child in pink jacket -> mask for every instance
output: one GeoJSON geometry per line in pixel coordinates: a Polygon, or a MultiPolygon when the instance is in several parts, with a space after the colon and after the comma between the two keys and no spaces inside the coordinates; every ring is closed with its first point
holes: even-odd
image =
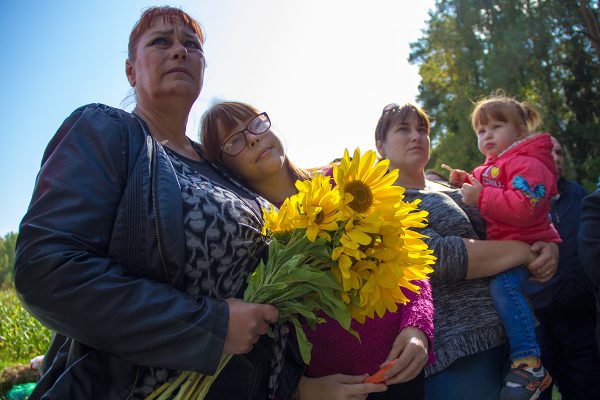
{"type": "MultiPolygon", "coordinates": [[[[557,169],[551,154],[552,144],[550,134],[530,134],[540,122],[539,114],[527,104],[508,97],[498,96],[479,101],[472,114],[472,125],[477,134],[479,150],[486,156],[486,161],[474,170],[472,176],[464,171],[443,166],[450,171],[450,183],[461,187],[464,202],[478,207],[487,225],[487,239],[500,240],[519,240],[531,244],[540,241],[560,243],[560,237],[549,218],[550,201],[557,193],[557,169]]],[[[503,322],[511,347],[512,368],[506,379],[506,384],[501,393],[501,400],[537,399],[540,392],[550,385],[552,379],[541,364],[539,346],[536,339],[533,314],[521,289],[523,282],[529,277],[524,266],[518,266],[491,279],[490,289],[497,311],[503,322]]]]}

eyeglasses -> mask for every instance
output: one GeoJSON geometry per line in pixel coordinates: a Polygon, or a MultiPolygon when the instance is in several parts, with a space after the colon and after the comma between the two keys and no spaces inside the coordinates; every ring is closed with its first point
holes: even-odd
{"type": "Polygon", "coordinates": [[[379,136],[385,136],[385,134],[387,127],[388,118],[384,119],[383,119],[386,114],[385,113],[398,111],[401,107],[401,106],[396,103],[390,103],[383,108],[382,113],[380,120],[382,120],[379,131],[379,134],[375,137],[379,138],[379,136]]]}
{"type": "Polygon", "coordinates": [[[260,135],[266,132],[271,126],[271,122],[266,112],[264,112],[251,119],[244,129],[229,136],[223,143],[221,147],[222,154],[223,153],[233,157],[241,153],[247,145],[247,139],[245,133],[247,132],[254,135],[260,135]]]}
{"type": "Polygon", "coordinates": [[[400,109],[402,107],[396,103],[390,103],[384,107],[382,112],[382,116],[386,114],[388,112],[400,109]]]}

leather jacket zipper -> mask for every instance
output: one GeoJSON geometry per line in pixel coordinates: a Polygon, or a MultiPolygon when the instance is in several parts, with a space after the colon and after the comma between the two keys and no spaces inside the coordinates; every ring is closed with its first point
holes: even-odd
{"type": "Polygon", "coordinates": [[[149,154],[151,158],[151,196],[152,200],[153,216],[155,227],[155,232],[159,256],[160,257],[161,265],[165,280],[169,283],[172,284],[167,271],[162,244],[159,220],[159,210],[156,197],[157,161],[158,155],[156,149],[156,144],[154,140],[151,136],[148,136],[149,154]]]}

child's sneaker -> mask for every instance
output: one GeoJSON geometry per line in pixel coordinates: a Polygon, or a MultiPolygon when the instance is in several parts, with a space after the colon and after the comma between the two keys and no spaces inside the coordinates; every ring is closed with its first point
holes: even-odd
{"type": "Polygon", "coordinates": [[[501,400],[533,400],[538,399],[540,393],[548,387],[552,383],[552,379],[548,372],[543,367],[539,361],[535,367],[531,367],[526,364],[521,364],[515,367],[513,364],[510,372],[505,379],[506,385],[501,392],[501,400]]]}

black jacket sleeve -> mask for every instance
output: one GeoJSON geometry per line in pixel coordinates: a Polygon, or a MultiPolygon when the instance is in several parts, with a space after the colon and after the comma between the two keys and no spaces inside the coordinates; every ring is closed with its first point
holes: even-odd
{"type": "MultiPolygon", "coordinates": [[[[196,300],[168,284],[133,274],[108,251],[120,209],[121,199],[127,181],[131,155],[129,146],[132,134],[124,120],[129,114],[97,105],[78,109],[65,121],[49,145],[37,178],[30,206],[21,223],[16,252],[15,269],[15,286],[26,308],[48,327],[94,349],[114,355],[140,365],[155,366],[212,373],[218,365],[227,331],[228,309],[225,302],[210,298],[196,300]]],[[[149,257],[140,261],[142,268],[150,268],[155,261],[149,257]]],[[[143,153],[141,145],[134,154],[143,153]]]]}
{"type": "Polygon", "coordinates": [[[584,268],[594,283],[596,287],[600,287],[600,264],[598,260],[600,260],[600,191],[597,191],[585,197],[582,203],[578,236],[578,248],[580,259],[584,268]]]}

